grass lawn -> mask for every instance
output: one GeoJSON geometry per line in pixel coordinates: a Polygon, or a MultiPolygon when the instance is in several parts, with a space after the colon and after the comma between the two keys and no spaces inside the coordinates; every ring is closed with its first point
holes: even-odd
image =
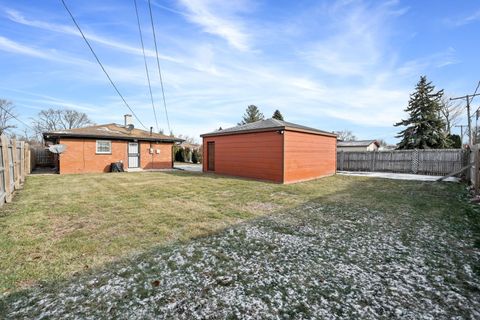
{"type": "Polygon", "coordinates": [[[11,317],[94,317],[146,318],[158,316],[181,318],[224,318],[249,315],[255,318],[289,317],[294,314],[300,318],[319,317],[355,318],[388,317],[421,318],[480,317],[480,215],[477,208],[467,203],[464,185],[449,183],[431,183],[339,176],[291,185],[281,185],[184,172],[32,176],[12,202],[0,209],[0,290],[5,296],[0,302],[0,311],[11,317]]]}

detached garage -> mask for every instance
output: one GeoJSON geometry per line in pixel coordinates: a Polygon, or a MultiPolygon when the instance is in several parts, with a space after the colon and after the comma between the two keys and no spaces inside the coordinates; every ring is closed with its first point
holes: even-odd
{"type": "Polygon", "coordinates": [[[268,119],[200,135],[203,139],[203,171],[235,176],[271,181],[279,183],[290,183],[314,179],[335,174],[336,170],[336,134],[287,122],[274,119],[268,119]]]}

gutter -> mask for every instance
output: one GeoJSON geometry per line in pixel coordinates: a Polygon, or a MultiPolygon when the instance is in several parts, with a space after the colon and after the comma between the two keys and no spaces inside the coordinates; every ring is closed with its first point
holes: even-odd
{"type": "Polygon", "coordinates": [[[164,138],[146,137],[130,136],[132,137],[120,136],[112,136],[104,135],[100,136],[98,135],[76,134],[65,134],[47,133],[43,133],[44,140],[63,138],[77,138],[100,139],[105,139],[118,140],[133,141],[137,140],[138,141],[164,142],[169,142],[173,143],[186,141],[184,139],[174,138],[164,138]]]}
{"type": "Polygon", "coordinates": [[[337,135],[332,133],[316,131],[297,128],[284,126],[278,126],[280,127],[275,127],[255,129],[244,130],[232,131],[228,131],[224,132],[220,131],[211,133],[208,133],[200,135],[200,137],[208,137],[228,135],[241,134],[253,133],[260,132],[268,132],[272,131],[285,130],[299,132],[307,133],[326,136],[335,137],[337,137],[337,135]]]}

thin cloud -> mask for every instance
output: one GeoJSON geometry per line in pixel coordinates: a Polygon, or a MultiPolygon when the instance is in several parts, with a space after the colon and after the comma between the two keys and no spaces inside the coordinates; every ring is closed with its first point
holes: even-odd
{"type": "Polygon", "coordinates": [[[248,51],[250,48],[250,35],[245,30],[245,28],[240,21],[235,15],[235,12],[225,12],[221,13],[214,10],[220,6],[220,2],[216,1],[200,0],[179,0],[180,4],[187,10],[187,13],[183,14],[190,22],[200,25],[202,27],[203,31],[220,37],[224,39],[233,47],[242,51],[248,51]]]}
{"type": "Polygon", "coordinates": [[[396,2],[389,2],[376,7],[368,7],[360,1],[353,2],[340,2],[333,5],[329,10],[328,21],[325,27],[332,30],[331,35],[320,41],[313,42],[304,49],[298,50],[298,56],[325,73],[340,76],[363,76],[371,74],[371,71],[383,65],[386,52],[385,45],[388,35],[387,31],[390,19],[403,15],[407,12],[409,8],[398,8],[396,2]]]}
{"type": "Polygon", "coordinates": [[[457,27],[463,26],[477,21],[480,20],[480,9],[475,12],[469,15],[461,17],[460,16],[456,18],[448,18],[444,20],[446,24],[450,26],[457,27]]]}
{"type": "MultiPolygon", "coordinates": [[[[81,37],[80,34],[76,28],[69,26],[36,20],[27,19],[19,12],[15,10],[7,9],[5,11],[7,18],[14,22],[24,25],[59,33],[81,37]]],[[[83,32],[88,40],[119,50],[123,52],[140,56],[143,56],[143,52],[140,48],[98,35],[89,30],[83,32]]],[[[179,63],[183,63],[182,60],[175,57],[159,54],[159,58],[168,61],[179,63]]],[[[156,57],[154,50],[145,49],[146,56],[151,57],[156,57]]]]}
{"type": "Polygon", "coordinates": [[[14,41],[0,35],[0,50],[12,53],[16,53],[34,57],[51,60],[53,59],[50,54],[42,50],[27,46],[14,41]]]}

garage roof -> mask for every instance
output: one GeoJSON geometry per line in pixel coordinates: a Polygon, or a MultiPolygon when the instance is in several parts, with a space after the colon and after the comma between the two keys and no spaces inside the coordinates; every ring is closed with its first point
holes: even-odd
{"type": "Polygon", "coordinates": [[[237,134],[242,133],[259,132],[264,131],[285,130],[298,131],[303,132],[324,135],[336,137],[334,133],[329,132],[320,130],[313,128],[271,118],[264,120],[260,120],[255,122],[215,131],[208,133],[202,134],[201,137],[237,134]]]}

